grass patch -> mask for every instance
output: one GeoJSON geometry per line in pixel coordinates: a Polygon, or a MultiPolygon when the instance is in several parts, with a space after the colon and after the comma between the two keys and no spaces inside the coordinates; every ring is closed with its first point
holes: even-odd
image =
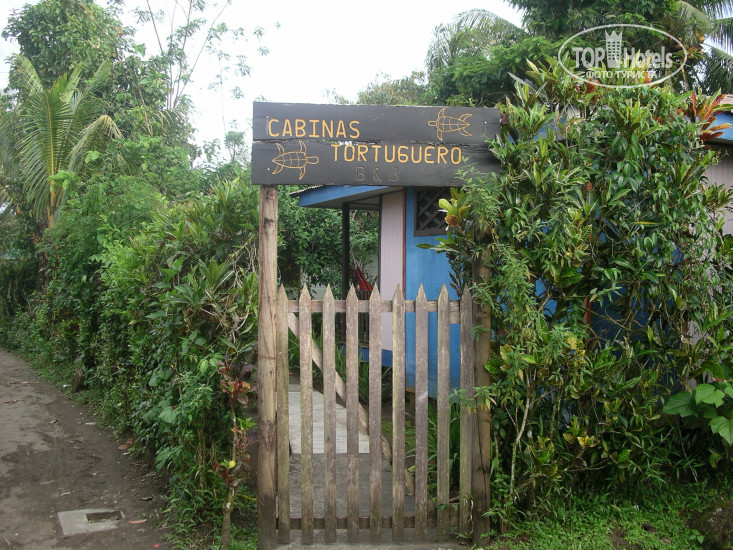
{"type": "Polygon", "coordinates": [[[720,497],[730,497],[733,493],[730,481],[723,478],[694,484],[672,484],[634,499],[616,497],[610,494],[599,494],[588,497],[579,497],[557,502],[552,517],[527,520],[516,525],[515,529],[493,540],[487,548],[499,550],[614,550],[618,549],[641,550],[691,550],[704,547],[704,537],[697,531],[689,527],[687,522],[694,513],[704,509],[720,497]]]}

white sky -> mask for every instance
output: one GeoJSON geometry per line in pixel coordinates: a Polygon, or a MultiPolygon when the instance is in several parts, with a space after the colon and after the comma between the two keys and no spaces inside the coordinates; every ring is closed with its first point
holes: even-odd
{"type": "MultiPolygon", "coordinates": [[[[243,27],[250,33],[257,25],[266,29],[262,44],[271,50],[268,56],[261,57],[255,52],[259,42],[252,38],[241,53],[247,53],[252,72],[248,78],[226,82],[224,93],[209,90],[208,86],[218,71],[218,63],[212,58],[202,60],[187,91],[192,98],[196,109],[192,123],[198,129],[196,142],[223,137],[225,131],[236,124],[241,131],[251,126],[253,99],[284,102],[326,103],[329,89],[352,100],[380,72],[398,78],[424,68],[424,60],[435,26],[451,20],[458,13],[474,8],[487,9],[519,25],[521,21],[519,13],[502,1],[481,2],[477,0],[372,0],[365,2],[338,0],[263,0],[256,2],[234,0],[222,19],[231,27],[243,27]],[[243,89],[246,97],[235,101],[227,91],[235,85],[243,89]]],[[[0,89],[6,85],[8,66],[5,61],[18,47],[0,38],[0,89]]],[[[4,28],[11,11],[29,2],[21,0],[2,0],[0,8],[0,28],[4,28]]],[[[135,36],[137,42],[146,42],[149,53],[155,49],[154,34],[140,28],[135,36]]],[[[151,0],[152,8],[166,10],[174,5],[174,0],[151,0]]],[[[136,0],[128,0],[128,8],[141,3],[136,0]]],[[[128,24],[134,23],[131,17],[122,21],[128,24]]]]}

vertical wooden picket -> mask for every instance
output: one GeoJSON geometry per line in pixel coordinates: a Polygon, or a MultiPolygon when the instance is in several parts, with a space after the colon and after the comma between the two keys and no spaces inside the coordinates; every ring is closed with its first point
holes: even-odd
{"type": "Polygon", "coordinates": [[[428,342],[427,321],[427,301],[422,284],[418,291],[415,306],[415,355],[416,359],[415,372],[415,430],[416,434],[415,469],[415,542],[425,542],[427,538],[427,515],[428,507],[427,484],[428,428],[428,371],[427,348],[428,342]]]}
{"type": "Polygon", "coordinates": [[[335,380],[335,311],[333,295],[329,284],[326,290],[323,301],[323,364],[324,414],[324,446],[325,488],[324,492],[325,504],[325,530],[324,539],[326,543],[336,542],[336,418],[335,413],[336,403],[335,380]]]}
{"type": "Polygon", "coordinates": [[[311,347],[311,300],[308,288],[304,286],[301,293],[299,307],[300,337],[300,375],[301,397],[301,497],[301,540],[303,544],[312,544],[314,524],[313,506],[313,389],[311,347]]]}
{"type": "Polygon", "coordinates": [[[405,439],[405,313],[404,298],[399,284],[393,294],[392,307],[393,357],[392,366],[392,422],[393,436],[392,443],[393,459],[392,463],[393,481],[393,487],[392,538],[393,542],[402,542],[404,538],[404,521],[405,471],[404,467],[405,439]]]}
{"type": "Polygon", "coordinates": [[[359,406],[358,383],[358,302],[353,285],[348,294],[345,306],[346,314],[346,385],[347,427],[347,454],[348,458],[347,477],[347,541],[351,543],[359,541],[359,422],[358,412],[359,406]]]}
{"type": "Polygon", "coordinates": [[[450,385],[450,328],[449,309],[450,305],[447,287],[443,285],[438,298],[438,344],[437,351],[438,355],[437,368],[437,420],[438,424],[437,471],[437,533],[439,542],[446,539],[449,528],[449,509],[448,505],[449,497],[449,439],[450,405],[449,399],[450,385]]]}
{"type": "Polygon", "coordinates": [[[376,287],[368,302],[359,300],[352,286],[346,301],[336,302],[329,286],[321,302],[312,302],[308,289],[304,286],[298,301],[288,302],[284,288],[278,288],[276,304],[276,359],[275,394],[279,412],[288,410],[288,329],[294,331],[300,339],[301,441],[301,517],[291,521],[288,417],[278,413],[276,459],[277,542],[289,544],[291,528],[300,529],[302,544],[313,544],[315,529],[323,529],[325,543],[336,543],[338,526],[347,527],[347,542],[360,542],[360,528],[369,526],[371,543],[381,543],[383,525],[391,525],[393,543],[404,543],[406,525],[414,525],[414,542],[426,542],[428,527],[437,518],[437,538],[443,542],[456,520],[461,533],[468,533],[475,521],[472,497],[472,448],[475,443],[475,418],[462,407],[460,417],[460,468],[457,518],[450,511],[450,322],[460,323],[461,395],[470,400],[474,393],[474,362],[473,306],[470,292],[465,288],[460,303],[450,300],[444,284],[437,301],[428,301],[422,285],[414,302],[407,302],[398,285],[391,301],[383,302],[376,287]],[[414,517],[407,517],[405,511],[405,493],[411,473],[405,468],[405,333],[407,311],[415,311],[415,423],[414,517]],[[428,312],[437,310],[437,454],[437,498],[435,504],[428,496],[429,433],[428,412],[428,312]],[[385,438],[381,431],[382,341],[382,311],[392,311],[392,438],[385,438]],[[347,433],[346,518],[339,518],[337,513],[336,426],[337,394],[345,395],[347,433]],[[313,361],[322,369],[323,377],[324,421],[324,475],[321,481],[313,479],[314,462],[313,423],[313,361]],[[359,312],[369,311],[369,408],[366,412],[359,401],[359,312]],[[359,430],[369,431],[369,519],[360,517],[359,430]],[[342,382],[335,369],[336,347],[335,316],[337,311],[346,313],[346,380],[342,382]],[[382,508],[382,454],[392,465],[392,514],[385,524],[382,508]],[[311,317],[314,312],[323,312],[323,351],[313,341],[311,317]],[[322,481],[324,489],[323,515],[314,516],[316,486],[322,481]]]}
{"type": "MultiPolygon", "coordinates": [[[[471,479],[474,425],[473,427],[474,417],[463,405],[460,414],[460,463],[459,486],[459,533],[464,534],[470,533],[471,501],[471,479]]],[[[460,302],[460,333],[461,381],[460,386],[469,402],[474,396],[474,345],[472,299],[469,288],[465,287],[460,302]]]]}
{"type": "Polygon", "coordinates": [[[382,490],[381,467],[381,390],[382,368],[382,321],[381,298],[378,287],[374,287],[369,302],[369,441],[370,463],[370,542],[375,543],[381,541],[382,521],[382,490]]]}
{"type": "Polygon", "coordinates": [[[290,500],[289,477],[290,458],[289,447],[289,401],[288,397],[289,387],[288,342],[288,300],[284,286],[280,286],[277,296],[277,314],[276,318],[277,328],[276,352],[277,406],[277,501],[278,529],[278,543],[285,544],[290,544],[290,500]]]}

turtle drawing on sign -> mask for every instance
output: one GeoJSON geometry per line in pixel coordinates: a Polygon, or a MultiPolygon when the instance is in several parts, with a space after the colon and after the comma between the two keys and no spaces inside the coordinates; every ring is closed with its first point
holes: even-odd
{"type": "Polygon", "coordinates": [[[277,174],[284,168],[296,169],[300,171],[299,180],[305,175],[306,166],[309,164],[318,164],[319,160],[318,156],[308,156],[306,146],[304,142],[299,140],[300,146],[300,150],[286,152],[280,143],[276,144],[279,154],[271,161],[278,166],[272,173],[277,174]]]}
{"type": "Polygon", "coordinates": [[[469,113],[456,117],[445,115],[445,107],[439,113],[436,119],[428,122],[428,125],[436,128],[437,137],[442,141],[444,132],[452,132],[457,131],[464,136],[472,136],[466,129],[471,125],[466,119],[472,115],[469,113]]]}

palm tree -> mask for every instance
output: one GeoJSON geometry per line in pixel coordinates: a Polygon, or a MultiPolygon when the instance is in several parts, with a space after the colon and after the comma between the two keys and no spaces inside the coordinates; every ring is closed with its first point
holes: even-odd
{"type": "MultiPolygon", "coordinates": [[[[547,38],[554,41],[565,38],[584,27],[612,23],[619,19],[619,14],[609,12],[609,5],[601,1],[591,2],[588,9],[581,9],[569,2],[560,2],[553,8],[546,4],[519,0],[511,0],[511,4],[525,11],[524,22],[526,31],[486,10],[474,9],[459,14],[452,22],[437,26],[426,57],[426,64],[429,74],[450,66],[460,57],[484,56],[490,55],[492,47],[499,44],[507,45],[520,42],[524,38],[548,34],[547,38]],[[566,17],[565,24],[559,23],[557,18],[566,17]],[[581,19],[580,14],[587,14],[587,19],[581,19]]],[[[704,93],[711,94],[719,90],[733,93],[733,0],[679,0],[668,9],[659,9],[649,24],[665,30],[682,41],[688,51],[687,81],[680,86],[687,89],[701,88],[704,93]]]]}
{"type": "Polygon", "coordinates": [[[489,11],[481,9],[471,9],[457,15],[451,23],[438,25],[434,30],[433,39],[429,47],[425,62],[428,72],[446,68],[451,65],[458,57],[479,55],[485,56],[491,46],[504,42],[516,41],[526,34],[521,28],[489,11]]]}
{"type": "Polygon", "coordinates": [[[677,2],[679,22],[686,27],[685,44],[692,44],[693,49],[699,52],[701,57],[700,61],[691,74],[694,84],[698,85],[704,93],[712,94],[719,90],[726,92],[733,92],[733,0],[690,0],[677,2]]]}
{"type": "Polygon", "coordinates": [[[16,179],[41,231],[52,225],[66,197],[66,188],[58,182],[61,171],[68,171],[81,178],[89,171],[88,154],[94,151],[101,153],[112,139],[122,137],[112,118],[102,113],[100,100],[94,96],[94,91],[110,73],[111,63],[104,62],[82,89],[80,80],[81,66],[77,67],[70,76],[62,75],[47,90],[29,59],[17,54],[13,60],[12,67],[19,79],[18,103],[15,115],[8,113],[0,120],[0,175],[16,179]]]}

